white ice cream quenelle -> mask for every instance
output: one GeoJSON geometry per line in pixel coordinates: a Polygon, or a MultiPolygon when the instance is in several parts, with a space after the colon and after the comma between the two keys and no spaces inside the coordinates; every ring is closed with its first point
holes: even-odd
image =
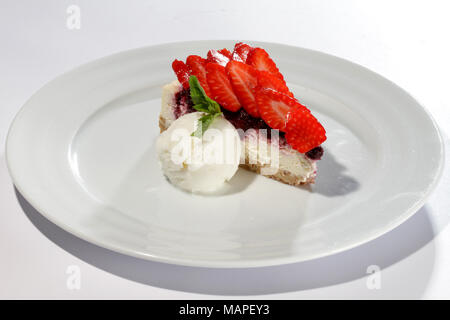
{"type": "Polygon", "coordinates": [[[204,114],[199,112],[195,112],[184,115],[173,122],[168,129],[159,136],[157,142],[157,151],[162,169],[170,182],[184,190],[196,193],[211,193],[221,188],[227,181],[231,179],[238,169],[241,150],[239,134],[232,124],[222,116],[217,117],[211,124],[201,138],[191,136],[197,127],[199,118],[204,114]]]}

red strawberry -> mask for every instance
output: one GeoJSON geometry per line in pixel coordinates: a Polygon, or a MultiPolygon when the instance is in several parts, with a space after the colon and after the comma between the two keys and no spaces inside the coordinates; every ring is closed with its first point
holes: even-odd
{"type": "Polygon", "coordinates": [[[271,89],[262,89],[262,88],[258,90],[257,97],[257,103],[260,115],[263,120],[273,129],[277,129],[282,131],[286,131],[286,126],[287,116],[290,111],[297,109],[307,109],[296,100],[286,95],[271,89]]]}
{"type": "Polygon", "coordinates": [[[190,70],[188,66],[183,62],[179,60],[175,59],[172,64],[172,67],[179,81],[185,89],[189,89],[189,84],[190,70]]]}
{"type": "Polygon", "coordinates": [[[295,108],[287,115],[286,134],[285,136],[288,143],[294,149],[302,153],[305,153],[322,144],[326,139],[326,131],[316,118],[305,108],[295,108]]]}
{"type": "Polygon", "coordinates": [[[287,86],[284,81],[272,74],[266,71],[259,71],[258,74],[258,84],[260,88],[272,89],[279,92],[287,95],[293,98],[294,96],[289,90],[287,86]]]}
{"type": "Polygon", "coordinates": [[[279,71],[274,61],[270,57],[268,53],[264,49],[258,48],[254,48],[249,54],[247,60],[247,64],[251,65],[256,69],[262,71],[266,71],[273,74],[284,81],[282,74],[279,71]]]}
{"type": "Polygon", "coordinates": [[[224,48],[220,50],[218,50],[218,52],[227,57],[230,59],[231,57],[231,53],[228,49],[224,48]]]}
{"type": "Polygon", "coordinates": [[[241,61],[245,63],[247,62],[247,58],[249,53],[253,50],[253,48],[247,44],[240,42],[235,44],[234,49],[232,56],[232,60],[241,61]]]}
{"type": "Polygon", "coordinates": [[[207,75],[207,79],[208,83],[211,93],[210,97],[218,103],[224,108],[234,112],[239,110],[241,106],[238,99],[234,93],[231,83],[225,71],[225,67],[215,63],[209,63],[206,65],[207,75]]]}
{"type": "Polygon", "coordinates": [[[242,62],[236,61],[230,61],[225,68],[227,72],[233,88],[234,92],[238,98],[240,103],[247,112],[249,114],[254,117],[259,117],[258,107],[256,101],[256,88],[258,84],[257,77],[257,71],[252,67],[242,62]]]}
{"type": "Polygon", "coordinates": [[[243,60],[237,53],[233,52],[230,60],[242,62],[246,63],[243,60]]]}
{"type": "Polygon", "coordinates": [[[223,66],[226,66],[230,59],[227,56],[220,52],[216,50],[212,49],[213,50],[209,50],[207,54],[207,61],[210,62],[219,64],[223,66]]]}
{"type": "Polygon", "coordinates": [[[206,77],[206,60],[199,56],[195,55],[191,55],[187,57],[186,61],[186,65],[190,68],[191,74],[191,75],[195,75],[198,79],[205,92],[209,97],[210,93],[210,92],[206,77]]]}

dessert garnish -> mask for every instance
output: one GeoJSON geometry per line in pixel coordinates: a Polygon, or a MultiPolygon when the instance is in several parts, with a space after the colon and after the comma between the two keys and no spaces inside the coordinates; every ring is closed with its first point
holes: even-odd
{"type": "Polygon", "coordinates": [[[184,62],[176,59],[172,62],[172,67],[178,80],[166,85],[163,90],[162,107],[160,117],[160,127],[162,132],[166,130],[179,119],[191,113],[201,113],[195,117],[198,121],[195,131],[190,134],[199,139],[217,121],[225,120],[239,132],[242,154],[240,166],[268,177],[292,185],[313,183],[317,173],[316,162],[323,156],[323,149],[321,145],[326,139],[325,129],[309,109],[297,99],[289,88],[284,77],[267,51],[262,48],[256,48],[239,41],[231,51],[227,49],[210,49],[204,58],[198,55],[188,55],[184,62]],[[276,163],[276,171],[265,170],[274,165],[276,163]],[[270,148],[269,156],[264,152],[270,148]],[[278,154],[274,162],[273,154],[278,154]]]}
{"type": "Polygon", "coordinates": [[[190,95],[193,102],[194,103],[193,108],[200,112],[206,113],[199,118],[199,123],[196,130],[191,134],[197,137],[201,137],[208,128],[213,121],[219,116],[223,115],[220,107],[218,103],[207,96],[204,90],[200,84],[196,76],[192,75],[189,79],[190,89],[190,95]]]}

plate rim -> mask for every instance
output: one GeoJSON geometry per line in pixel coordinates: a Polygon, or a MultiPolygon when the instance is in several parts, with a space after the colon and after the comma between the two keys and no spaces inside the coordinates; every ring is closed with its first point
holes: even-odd
{"type": "Polygon", "coordinates": [[[238,41],[231,39],[198,40],[175,42],[168,42],[135,48],[103,56],[69,69],[48,81],[31,95],[22,106],[12,120],[7,133],[5,147],[5,155],[6,165],[14,186],[23,198],[41,215],[61,229],[83,240],[105,249],[142,259],[158,262],[184,266],[214,268],[251,268],[275,266],[309,261],[341,253],[369,242],[393,230],[410,218],[425,204],[431,194],[439,184],[444,169],[445,159],[445,146],[442,133],[436,121],[430,112],[414,95],[384,76],[366,67],[352,61],[331,54],[316,50],[297,46],[274,42],[267,42],[248,40],[239,40],[262,46],[275,46],[293,49],[300,49],[316,55],[327,57],[351,64],[357,67],[401,91],[415,101],[431,122],[438,140],[439,150],[439,161],[432,180],[427,187],[418,201],[384,228],[358,241],[330,250],[326,253],[321,253],[304,257],[295,256],[266,258],[255,260],[197,260],[182,258],[173,258],[165,256],[128,250],[100,241],[73,228],[47,214],[39,205],[25,190],[15,175],[13,165],[10,157],[11,139],[24,111],[33,99],[45,88],[68,74],[80,71],[96,64],[101,61],[112,60],[124,55],[128,55],[140,51],[151,48],[180,45],[189,45],[194,46],[200,43],[229,42],[238,41]]]}

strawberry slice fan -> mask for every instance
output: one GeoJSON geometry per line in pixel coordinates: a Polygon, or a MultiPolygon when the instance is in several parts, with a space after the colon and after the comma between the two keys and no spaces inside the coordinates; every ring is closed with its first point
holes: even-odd
{"type": "Polygon", "coordinates": [[[263,48],[254,48],[244,43],[236,43],[232,52],[226,49],[208,51],[206,59],[196,55],[187,56],[186,61],[173,60],[172,67],[179,81],[185,89],[189,89],[189,78],[192,74],[197,77],[207,96],[219,103],[222,108],[232,112],[237,112],[242,108],[252,117],[261,119],[271,128],[284,132],[287,143],[294,149],[301,153],[305,153],[321,145],[326,139],[326,131],[317,119],[313,116],[308,108],[300,103],[289,89],[283,76],[269,54],[263,48]]]}

